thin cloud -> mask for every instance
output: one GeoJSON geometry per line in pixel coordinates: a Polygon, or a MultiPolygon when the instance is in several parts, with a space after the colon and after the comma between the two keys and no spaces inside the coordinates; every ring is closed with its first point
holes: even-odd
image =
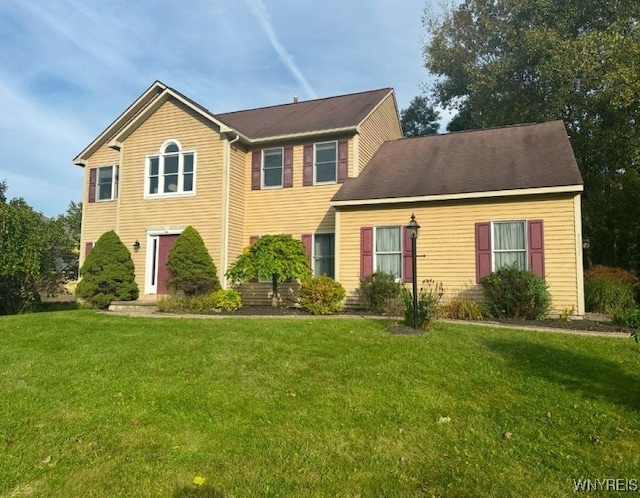
{"type": "Polygon", "coordinates": [[[289,70],[299,83],[304,87],[305,91],[310,98],[318,98],[317,94],[295,62],[292,56],[286,49],[275,32],[271,23],[270,18],[265,5],[261,0],[245,0],[245,2],[253,12],[264,30],[271,44],[281,61],[289,70]]]}

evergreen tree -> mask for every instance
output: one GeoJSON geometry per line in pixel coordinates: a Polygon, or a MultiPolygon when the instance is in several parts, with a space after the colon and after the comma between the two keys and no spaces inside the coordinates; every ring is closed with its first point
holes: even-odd
{"type": "Polygon", "coordinates": [[[76,295],[98,308],[107,308],[112,301],[128,301],[138,299],[139,290],[135,280],[134,265],[129,251],[124,245],[114,230],[103,233],[87,256],[80,270],[81,279],[76,289],[76,295]]]}
{"type": "Polygon", "coordinates": [[[192,296],[206,294],[221,288],[215,265],[204,244],[203,240],[197,230],[189,225],[176,240],[168,255],[167,266],[171,276],[167,283],[174,292],[182,292],[186,296],[192,296]]]}

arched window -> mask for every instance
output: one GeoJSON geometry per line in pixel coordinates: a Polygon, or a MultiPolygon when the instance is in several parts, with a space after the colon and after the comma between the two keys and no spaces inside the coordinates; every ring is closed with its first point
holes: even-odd
{"type": "Polygon", "coordinates": [[[192,194],[195,190],[195,179],[196,151],[184,151],[177,140],[168,140],[161,146],[159,154],[146,156],[146,179],[145,196],[192,194]]]}

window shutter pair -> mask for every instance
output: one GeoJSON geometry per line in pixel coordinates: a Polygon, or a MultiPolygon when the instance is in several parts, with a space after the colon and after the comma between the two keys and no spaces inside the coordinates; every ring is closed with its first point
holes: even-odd
{"type": "MultiPolygon", "coordinates": [[[[261,190],[262,165],[262,150],[252,151],[251,174],[251,190],[261,190]]],[[[293,186],[293,147],[284,147],[283,152],[283,188],[289,188],[293,186]]]]}
{"type": "MultiPolygon", "coordinates": [[[[545,278],[544,259],[543,224],[543,220],[529,220],[527,223],[527,242],[528,268],[530,272],[543,279],[545,278]]],[[[479,283],[482,278],[490,273],[492,269],[491,264],[491,256],[492,252],[491,243],[491,222],[475,223],[476,265],[476,282],[479,283]]]]}
{"type": "Polygon", "coordinates": [[[91,168],[89,171],[89,182],[88,203],[92,203],[96,202],[96,194],[97,172],[97,168],[91,168]]]}
{"type": "MultiPolygon", "coordinates": [[[[364,278],[373,273],[373,255],[374,251],[373,244],[373,227],[361,227],[360,254],[360,279],[364,278]]],[[[403,237],[402,256],[402,279],[404,283],[413,283],[413,271],[411,247],[411,240],[407,226],[402,226],[403,237]]]]}
{"type": "MultiPolygon", "coordinates": [[[[343,183],[348,177],[348,140],[338,141],[337,148],[337,183],[343,183]]],[[[314,148],[313,144],[308,144],[303,147],[303,186],[309,186],[313,185],[314,148]]]]}

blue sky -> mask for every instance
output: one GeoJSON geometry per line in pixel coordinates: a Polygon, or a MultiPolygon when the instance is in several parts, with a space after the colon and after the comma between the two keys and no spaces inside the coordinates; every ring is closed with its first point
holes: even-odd
{"type": "Polygon", "coordinates": [[[65,212],[70,201],[82,200],[82,169],[71,160],[157,79],[166,83],[216,113],[291,102],[293,94],[304,100],[393,86],[400,109],[404,109],[430,79],[421,59],[425,33],[421,21],[426,2],[419,0],[371,0],[364,2],[349,0],[242,0],[236,3],[217,0],[2,0],[0,7],[0,132],[4,156],[0,164],[0,178],[9,181],[8,198],[22,197],[37,210],[51,217],[65,212]]]}

